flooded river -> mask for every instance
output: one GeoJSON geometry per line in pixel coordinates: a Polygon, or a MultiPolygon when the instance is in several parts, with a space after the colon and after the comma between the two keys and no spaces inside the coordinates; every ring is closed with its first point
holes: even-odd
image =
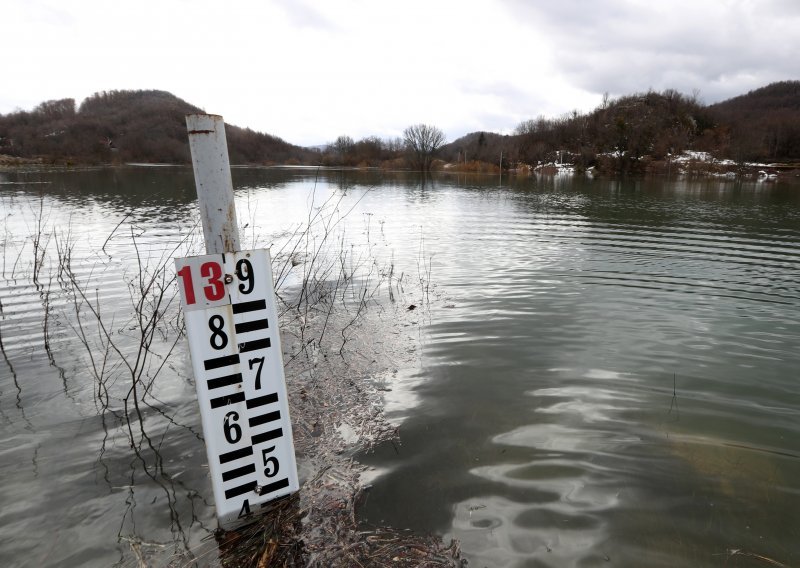
{"type": "MultiPolygon", "coordinates": [[[[372,265],[392,283],[377,292],[369,309],[380,310],[381,302],[404,302],[405,320],[386,323],[386,337],[403,335],[407,353],[374,378],[383,392],[387,417],[399,427],[400,439],[355,456],[370,468],[363,480],[371,486],[357,513],[364,527],[391,526],[458,539],[471,566],[798,566],[800,557],[800,183],[703,180],[606,180],[565,177],[508,178],[444,175],[423,181],[413,175],[305,170],[235,169],[233,175],[244,245],[282,248],[319,207],[337,208],[333,244],[320,250],[345,258],[356,272],[372,265]]],[[[205,565],[217,563],[213,502],[186,344],[179,336],[173,284],[166,286],[162,305],[142,305],[160,318],[143,353],[140,322],[129,314],[149,274],[175,257],[201,252],[193,181],[190,168],[130,168],[72,171],[0,172],[1,233],[0,312],[0,555],[7,566],[152,565],[205,565]],[[97,311],[111,338],[88,317],[97,311]]],[[[279,282],[287,291],[297,284],[290,270],[279,282]]],[[[301,266],[309,258],[299,253],[289,259],[301,266]]]]}

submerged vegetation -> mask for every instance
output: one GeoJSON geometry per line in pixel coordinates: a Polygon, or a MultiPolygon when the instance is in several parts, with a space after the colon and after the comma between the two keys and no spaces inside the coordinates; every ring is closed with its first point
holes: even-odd
{"type": "MultiPolygon", "coordinates": [[[[230,125],[226,127],[231,164],[296,165],[425,170],[447,168],[465,172],[524,171],[568,162],[578,171],[591,169],[603,173],[672,173],[673,160],[688,151],[705,153],[716,161],[742,166],[754,162],[800,163],[800,81],[783,81],[710,106],[702,103],[698,93],[687,95],[672,89],[632,94],[613,99],[605,95],[599,107],[587,114],[575,111],[556,118],[538,117],[521,122],[511,136],[477,131],[444,145],[444,134],[434,126],[422,124],[407,127],[403,138],[386,139],[370,136],[357,141],[346,134],[320,148],[297,147],[274,136],[230,125]]],[[[93,94],[77,107],[73,98],[43,102],[30,112],[21,110],[0,116],[0,165],[35,160],[43,163],[84,164],[139,162],[189,164],[184,115],[202,110],[164,91],[112,91],[93,94]]]]}

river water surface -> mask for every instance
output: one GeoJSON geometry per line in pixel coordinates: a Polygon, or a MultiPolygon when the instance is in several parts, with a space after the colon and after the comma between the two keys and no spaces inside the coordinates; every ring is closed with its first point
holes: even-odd
{"type": "MultiPolygon", "coordinates": [[[[707,180],[598,180],[568,177],[497,178],[444,176],[426,180],[406,175],[301,170],[234,169],[241,232],[248,246],[278,246],[330,195],[340,196],[342,247],[361,247],[380,265],[418,284],[406,287],[417,358],[380,376],[388,417],[399,426],[400,440],[356,457],[370,467],[365,481],[372,485],[358,513],[365,526],[387,525],[456,538],[473,566],[800,566],[800,184],[707,180]]],[[[135,354],[135,332],[125,336],[132,286],[144,266],[199,251],[192,171],[181,168],[119,168],[115,170],[0,172],[3,255],[0,382],[0,557],[12,566],[133,565],[142,560],[180,557],[185,565],[216,563],[213,504],[188,357],[182,340],[160,369],[151,391],[157,403],[143,411],[150,438],[134,452],[120,406],[129,386],[122,377],[101,386],[87,368],[104,362],[88,358],[54,259],[69,241],[74,272],[92,291],[83,301],[108,308],[108,325],[120,328],[122,349],[135,354]]],[[[166,358],[174,333],[166,325],[153,349],[166,358]]]]}

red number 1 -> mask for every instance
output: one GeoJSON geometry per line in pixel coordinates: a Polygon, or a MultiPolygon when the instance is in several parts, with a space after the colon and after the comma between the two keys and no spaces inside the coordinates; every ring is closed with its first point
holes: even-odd
{"type": "Polygon", "coordinates": [[[183,280],[183,287],[185,294],[187,306],[196,303],[191,274],[191,269],[189,265],[186,265],[177,272],[178,276],[183,280]]]}

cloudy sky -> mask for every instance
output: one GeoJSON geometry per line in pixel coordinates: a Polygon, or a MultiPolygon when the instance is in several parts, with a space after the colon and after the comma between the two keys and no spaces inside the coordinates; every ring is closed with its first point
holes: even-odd
{"type": "Polygon", "coordinates": [[[232,123],[277,135],[294,144],[325,144],[340,135],[395,137],[408,125],[423,122],[439,126],[451,140],[474,130],[510,133],[520,121],[540,115],[555,117],[575,109],[586,112],[599,105],[605,92],[612,97],[650,89],[674,88],[711,104],[779,80],[800,79],[800,3],[796,0],[409,0],[227,0],[138,0],[132,3],[103,0],[0,0],[0,33],[3,49],[0,77],[0,113],[30,109],[46,99],[73,98],[78,102],[97,91],[119,89],[163,89],[232,123]]]}

